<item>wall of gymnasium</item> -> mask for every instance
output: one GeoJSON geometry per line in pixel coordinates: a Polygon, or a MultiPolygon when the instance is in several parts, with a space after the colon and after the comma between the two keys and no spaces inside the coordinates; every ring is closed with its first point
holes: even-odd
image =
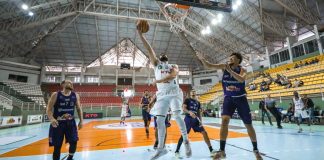
{"type": "Polygon", "coordinates": [[[220,70],[216,70],[218,71],[204,71],[194,72],[192,76],[193,84],[193,86],[208,85],[212,85],[218,83],[221,79],[222,75],[222,71],[220,70]],[[210,79],[211,81],[210,83],[202,84],[201,85],[201,81],[207,80],[210,79]]]}
{"type": "Polygon", "coordinates": [[[0,81],[7,81],[9,80],[9,76],[10,74],[22,76],[28,76],[27,83],[35,84],[39,84],[41,67],[38,66],[28,65],[20,63],[12,62],[8,61],[0,60],[0,81]]]}

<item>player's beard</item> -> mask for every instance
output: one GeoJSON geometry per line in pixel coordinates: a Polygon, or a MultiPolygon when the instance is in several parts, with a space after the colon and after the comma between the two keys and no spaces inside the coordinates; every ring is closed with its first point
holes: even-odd
{"type": "Polygon", "coordinates": [[[73,87],[71,86],[66,86],[65,89],[72,91],[73,89],[73,87]]]}

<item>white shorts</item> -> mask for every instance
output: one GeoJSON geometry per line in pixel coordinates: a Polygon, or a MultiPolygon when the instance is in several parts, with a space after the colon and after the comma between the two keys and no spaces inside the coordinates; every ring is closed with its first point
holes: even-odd
{"type": "Polygon", "coordinates": [[[302,119],[307,118],[309,118],[309,116],[306,110],[295,110],[295,112],[294,117],[299,118],[301,117],[302,119]]]}
{"type": "Polygon", "coordinates": [[[122,111],[121,113],[121,117],[126,117],[127,116],[127,112],[126,111],[122,111]]]}
{"type": "Polygon", "coordinates": [[[154,116],[159,115],[161,115],[166,116],[168,113],[170,107],[172,112],[176,111],[180,111],[182,112],[183,97],[183,93],[181,89],[179,88],[172,88],[174,89],[158,91],[156,94],[157,100],[154,105],[150,112],[150,114],[154,116]]]}

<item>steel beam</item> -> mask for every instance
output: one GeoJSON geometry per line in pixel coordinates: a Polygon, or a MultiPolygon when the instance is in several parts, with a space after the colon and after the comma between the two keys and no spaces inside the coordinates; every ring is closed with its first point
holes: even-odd
{"type": "Polygon", "coordinates": [[[320,22],[320,17],[314,10],[310,9],[304,4],[299,0],[274,0],[280,5],[288,10],[296,16],[305,22],[309,25],[319,24],[320,22]]]}

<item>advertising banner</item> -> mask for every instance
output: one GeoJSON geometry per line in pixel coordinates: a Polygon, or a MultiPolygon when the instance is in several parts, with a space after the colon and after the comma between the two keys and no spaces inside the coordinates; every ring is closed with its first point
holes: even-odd
{"type": "Polygon", "coordinates": [[[22,116],[4,116],[0,117],[0,127],[5,127],[10,126],[21,125],[22,123],[22,116]]]}
{"type": "Polygon", "coordinates": [[[41,115],[28,115],[27,118],[27,124],[41,123],[42,121],[43,115],[39,114],[41,115]]]}
{"type": "Polygon", "coordinates": [[[86,119],[92,119],[103,118],[103,113],[89,113],[83,112],[83,118],[86,119]]]}

